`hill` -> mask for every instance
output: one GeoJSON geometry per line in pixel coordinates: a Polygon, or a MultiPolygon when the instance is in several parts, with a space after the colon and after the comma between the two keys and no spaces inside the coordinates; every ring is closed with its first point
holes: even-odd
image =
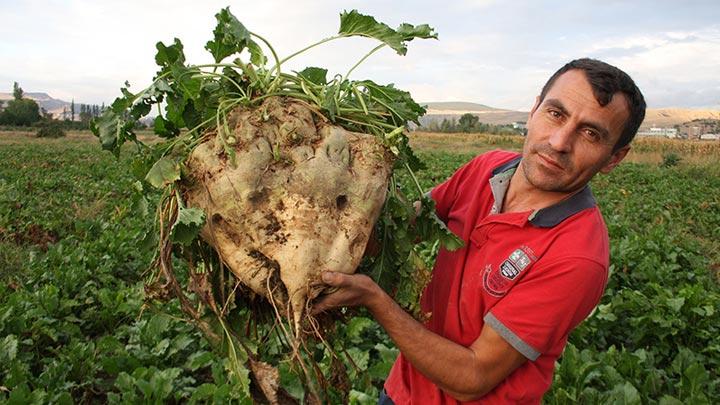
{"type": "Polygon", "coordinates": [[[438,111],[495,111],[500,109],[487,106],[487,105],[469,102],[457,101],[459,102],[437,102],[419,103],[427,106],[429,110],[438,111]]]}
{"type": "Polygon", "coordinates": [[[419,103],[427,106],[427,111],[426,115],[420,118],[421,125],[426,126],[433,122],[441,121],[444,119],[453,119],[457,120],[461,115],[468,113],[475,115],[479,117],[480,122],[497,125],[506,124],[510,124],[517,121],[526,121],[528,113],[524,112],[495,108],[482,104],[457,101],[459,102],[433,102],[419,103]]]}
{"type": "MultiPolygon", "coordinates": [[[[478,116],[480,122],[497,125],[508,124],[515,122],[527,120],[528,112],[516,111],[496,108],[481,104],[466,102],[428,102],[420,104],[427,105],[427,114],[419,120],[424,127],[432,122],[448,119],[457,119],[462,115],[468,113],[478,116]]],[[[657,127],[670,127],[697,119],[720,119],[720,110],[708,109],[673,108],[650,108],[646,110],[646,115],[642,128],[657,127]]]]}
{"type": "Polygon", "coordinates": [[[646,112],[646,116],[642,126],[645,127],[670,127],[697,119],[720,119],[720,110],[698,109],[666,108],[661,109],[648,109],[646,112]]]}
{"type": "MultiPolygon", "coordinates": [[[[63,101],[65,100],[56,99],[43,92],[26,92],[22,97],[36,101],[39,107],[52,114],[55,118],[59,118],[62,115],[64,107],[69,111],[71,107],[71,102],[63,101]]],[[[4,93],[0,92],[0,100],[8,100],[13,99],[12,93],[4,93]]],[[[79,103],[76,103],[76,116],[79,112],[79,103]]]]}

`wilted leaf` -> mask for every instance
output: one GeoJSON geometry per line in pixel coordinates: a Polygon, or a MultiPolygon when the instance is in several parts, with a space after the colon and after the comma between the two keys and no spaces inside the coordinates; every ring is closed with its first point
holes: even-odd
{"type": "Polygon", "coordinates": [[[155,163],[146,175],[145,180],[154,187],[158,188],[162,188],[169,184],[171,184],[180,179],[180,165],[168,157],[163,157],[155,163]]]}

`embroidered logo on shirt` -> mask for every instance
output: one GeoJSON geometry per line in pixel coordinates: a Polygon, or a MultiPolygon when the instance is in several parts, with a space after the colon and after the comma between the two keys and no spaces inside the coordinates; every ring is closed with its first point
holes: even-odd
{"type": "Polygon", "coordinates": [[[505,295],[513,281],[536,259],[528,247],[524,246],[513,251],[506,260],[501,263],[498,269],[494,269],[488,264],[485,269],[483,277],[484,285],[485,290],[491,295],[499,297],[505,295]]]}

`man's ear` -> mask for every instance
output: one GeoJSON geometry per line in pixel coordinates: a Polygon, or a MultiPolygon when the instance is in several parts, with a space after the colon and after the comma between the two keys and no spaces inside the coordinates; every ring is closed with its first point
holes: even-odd
{"type": "Polygon", "coordinates": [[[608,174],[625,158],[627,154],[630,150],[630,145],[626,145],[613,153],[610,158],[606,165],[601,168],[600,172],[604,174],[608,174]]]}
{"type": "Polygon", "coordinates": [[[536,96],[535,102],[534,105],[529,113],[528,120],[529,122],[530,120],[530,119],[535,112],[539,106],[540,102],[540,96],[536,96]]]}

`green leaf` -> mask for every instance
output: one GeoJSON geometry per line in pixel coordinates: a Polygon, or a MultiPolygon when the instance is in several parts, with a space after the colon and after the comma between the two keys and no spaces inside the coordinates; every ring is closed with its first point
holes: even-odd
{"type": "Polygon", "coordinates": [[[155,58],[157,65],[162,67],[167,68],[173,65],[183,65],[185,62],[185,56],[183,50],[183,46],[181,42],[178,38],[174,38],[174,43],[168,47],[161,42],[157,42],[156,46],[157,52],[155,58]]]}
{"type": "Polygon", "coordinates": [[[626,381],[624,385],[618,385],[612,390],[611,394],[611,398],[614,400],[613,403],[626,405],[635,404],[642,404],[641,400],[640,395],[638,391],[631,383],[626,381]]]}
{"type": "Polygon", "coordinates": [[[228,6],[216,14],[217,25],[213,32],[214,36],[214,40],[208,41],[205,47],[213,56],[216,63],[220,62],[225,58],[236,53],[240,53],[247,48],[251,55],[251,59],[252,63],[258,66],[264,65],[266,59],[263,54],[260,48],[251,38],[251,33],[237,19],[229,10],[228,6]]]}
{"type": "Polygon", "coordinates": [[[172,241],[185,245],[189,245],[198,235],[204,223],[205,218],[205,214],[203,210],[198,208],[181,208],[178,213],[178,216],[176,221],[172,228],[172,241]]]}
{"type": "Polygon", "coordinates": [[[664,396],[660,398],[659,405],[683,405],[684,403],[678,399],[672,396],[668,395],[664,395],[664,396]]]}
{"type": "Polygon", "coordinates": [[[103,149],[112,151],[118,157],[120,148],[126,140],[134,140],[135,136],[131,129],[134,123],[127,121],[121,114],[116,113],[113,108],[109,108],[98,118],[92,121],[90,127],[94,135],[99,138],[103,149]]]}
{"type": "Polygon", "coordinates": [[[3,363],[7,363],[15,359],[17,355],[18,345],[18,340],[16,336],[12,335],[9,335],[0,341],[0,357],[3,361],[3,363]]]}
{"type": "Polygon", "coordinates": [[[181,132],[172,122],[165,119],[161,116],[156,116],[153,127],[155,134],[156,134],[162,137],[168,138],[176,136],[181,132]]]}
{"type": "Polygon", "coordinates": [[[315,67],[308,67],[297,73],[298,76],[312,83],[320,85],[327,85],[327,74],[328,70],[323,68],[315,67]]]}
{"type": "Polygon", "coordinates": [[[214,358],[213,354],[210,352],[204,351],[200,352],[191,353],[186,362],[185,367],[192,371],[196,371],[197,369],[211,365],[214,358]]]}
{"type": "Polygon", "coordinates": [[[379,85],[371,80],[355,81],[355,86],[361,86],[368,94],[371,100],[371,104],[379,105],[393,115],[388,121],[388,123],[398,126],[404,125],[408,122],[413,122],[419,124],[418,118],[426,113],[426,109],[413,100],[410,93],[396,88],[392,84],[386,85],[379,85]]]}
{"type": "Polygon", "coordinates": [[[370,356],[369,352],[365,350],[354,347],[346,349],[348,355],[352,358],[354,364],[359,370],[363,371],[367,369],[370,356]]]}
{"type": "Polygon", "coordinates": [[[162,188],[180,179],[180,165],[168,157],[163,157],[155,163],[147,174],[145,180],[155,188],[162,188]]]}
{"type": "Polygon", "coordinates": [[[437,33],[435,33],[433,28],[426,24],[422,24],[417,26],[410,25],[412,24],[403,23],[398,27],[396,31],[402,36],[405,41],[409,41],[415,38],[426,39],[437,39],[437,33]]]}
{"type": "Polygon", "coordinates": [[[666,302],[670,308],[674,310],[675,312],[679,312],[680,310],[683,306],[685,302],[685,298],[681,297],[679,298],[670,298],[666,300],[666,302]]]}
{"type": "Polygon", "coordinates": [[[341,21],[339,33],[344,36],[362,36],[376,39],[386,44],[396,51],[399,55],[405,55],[407,51],[405,42],[417,38],[437,38],[437,34],[427,25],[421,25],[416,27],[405,23],[400,26],[397,31],[392,29],[384,23],[380,23],[370,16],[361,14],[355,10],[348,12],[343,12],[340,17],[341,21]]]}
{"type": "Polygon", "coordinates": [[[359,343],[363,340],[361,335],[364,330],[374,325],[374,321],[368,318],[362,317],[357,317],[351,319],[348,323],[346,328],[346,334],[348,338],[351,342],[359,343]]]}

